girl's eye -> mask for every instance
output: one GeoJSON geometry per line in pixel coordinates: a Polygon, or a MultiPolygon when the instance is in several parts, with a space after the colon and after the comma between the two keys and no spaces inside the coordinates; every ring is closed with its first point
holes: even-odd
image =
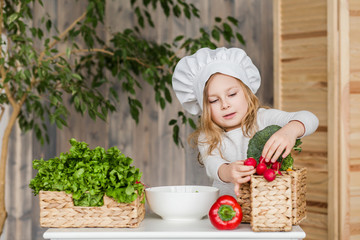
{"type": "Polygon", "coordinates": [[[237,93],[233,93],[228,96],[232,97],[235,96],[237,93]]]}
{"type": "Polygon", "coordinates": [[[214,99],[216,100],[209,100],[210,105],[211,104],[214,103],[218,101],[218,99],[214,99]]]}

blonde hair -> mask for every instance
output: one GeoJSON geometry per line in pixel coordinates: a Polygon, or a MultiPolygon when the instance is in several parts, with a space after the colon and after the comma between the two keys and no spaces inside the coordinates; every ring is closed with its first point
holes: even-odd
{"type": "MultiPolygon", "coordinates": [[[[224,129],[211,120],[211,114],[210,105],[208,99],[208,80],[203,90],[203,112],[200,118],[199,123],[199,127],[189,136],[188,140],[191,146],[195,148],[200,144],[208,144],[209,146],[207,154],[210,156],[213,150],[218,149],[219,152],[222,158],[223,156],[220,148],[221,144],[222,134],[224,133],[224,129]],[[205,136],[204,140],[200,141],[199,137],[202,132],[205,136]]],[[[252,137],[256,132],[258,128],[257,123],[257,112],[260,106],[260,102],[256,96],[241,80],[237,79],[239,81],[244,93],[246,99],[248,103],[248,109],[243,119],[240,124],[243,134],[248,137],[252,137]]],[[[202,161],[199,153],[198,158],[199,163],[203,165],[202,161]]],[[[215,73],[208,79],[210,80],[214,75],[220,73],[215,73]]]]}

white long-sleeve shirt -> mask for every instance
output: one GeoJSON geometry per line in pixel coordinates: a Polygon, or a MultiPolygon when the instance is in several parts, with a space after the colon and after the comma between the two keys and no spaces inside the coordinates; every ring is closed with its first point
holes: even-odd
{"type": "MultiPolygon", "coordinates": [[[[213,179],[213,186],[220,189],[220,195],[231,195],[235,197],[234,190],[234,184],[223,182],[218,175],[218,170],[221,165],[239,160],[245,160],[247,157],[247,149],[250,138],[243,135],[242,128],[238,128],[224,133],[221,146],[221,151],[224,158],[222,158],[218,150],[218,149],[213,150],[211,155],[207,155],[209,145],[205,144],[199,144],[198,148],[205,166],[206,170],[208,176],[213,179]]],[[[278,125],[282,127],[291,121],[296,120],[302,122],[305,127],[305,132],[302,137],[312,134],[317,129],[319,122],[318,118],[312,113],[308,111],[291,112],[287,112],[274,109],[269,109],[259,108],[257,116],[257,123],[260,131],[261,130],[270,125],[278,125]]],[[[200,142],[205,138],[204,134],[200,134],[199,138],[200,142]]]]}

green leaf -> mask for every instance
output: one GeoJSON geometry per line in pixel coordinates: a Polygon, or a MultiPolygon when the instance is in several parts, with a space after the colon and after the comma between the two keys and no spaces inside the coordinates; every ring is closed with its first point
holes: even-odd
{"type": "Polygon", "coordinates": [[[233,25],[238,26],[238,20],[235,18],[231,16],[228,16],[227,18],[233,25]]]}
{"type": "Polygon", "coordinates": [[[51,19],[47,20],[46,24],[46,28],[48,32],[51,30],[52,25],[52,21],[50,20],[51,19]]]}
{"type": "Polygon", "coordinates": [[[151,1],[152,0],[143,0],[143,3],[146,8],[148,5],[151,1]]]}
{"type": "Polygon", "coordinates": [[[152,20],[151,14],[147,11],[145,9],[144,13],[145,11],[145,15],[149,24],[151,27],[155,27],[155,26],[152,20]]]}
{"type": "Polygon", "coordinates": [[[132,195],[130,194],[134,193],[134,187],[132,185],[128,185],[125,190],[125,193],[128,195],[132,195]]]}
{"type": "Polygon", "coordinates": [[[30,27],[30,32],[31,32],[33,37],[35,37],[37,34],[37,29],[33,27],[31,29],[30,27]]]}
{"type": "Polygon", "coordinates": [[[75,73],[74,72],[71,76],[76,79],[81,80],[82,80],[82,78],[79,74],[75,73]]]}
{"type": "Polygon", "coordinates": [[[110,93],[115,99],[119,101],[119,97],[117,91],[116,92],[114,88],[110,88],[110,93]]]}
{"type": "Polygon", "coordinates": [[[220,22],[223,20],[219,17],[215,17],[215,22],[221,23],[220,22]]]}
{"type": "Polygon", "coordinates": [[[194,121],[192,120],[194,119],[188,118],[189,125],[194,129],[196,129],[196,125],[194,121]]]}
{"type": "Polygon", "coordinates": [[[174,40],[174,42],[177,42],[183,39],[185,37],[182,35],[177,36],[174,40]]]}
{"type": "Polygon", "coordinates": [[[78,169],[76,172],[75,170],[74,177],[79,178],[83,176],[85,171],[85,169],[83,168],[78,169]]]}
{"type": "Polygon", "coordinates": [[[191,14],[189,8],[184,8],[183,10],[185,15],[187,19],[191,19],[191,14]]]}
{"type": "Polygon", "coordinates": [[[171,94],[168,88],[165,88],[165,98],[170,104],[172,101],[172,99],[171,94]]]}
{"type": "MultiPolygon", "coordinates": [[[[71,54],[71,49],[72,48],[68,47],[66,49],[66,55],[68,59],[70,58],[71,54]]],[[[78,79],[81,80],[81,79],[82,78],[78,79]]]]}
{"type": "Polygon", "coordinates": [[[232,36],[233,38],[233,32],[231,27],[227,23],[223,23],[224,33],[223,32],[225,40],[229,42],[230,43],[231,41],[232,36]]]}
{"type": "Polygon", "coordinates": [[[132,117],[135,121],[137,124],[139,121],[139,109],[142,109],[142,105],[141,104],[138,100],[134,99],[131,99],[129,96],[128,101],[130,108],[130,113],[132,117]]]}
{"type": "Polygon", "coordinates": [[[177,5],[176,4],[173,8],[173,12],[176,17],[180,17],[181,15],[181,10],[179,6],[177,5]]]}
{"type": "Polygon", "coordinates": [[[38,27],[38,31],[37,35],[38,33],[38,38],[41,40],[43,36],[44,35],[42,30],[39,28],[38,27]]]}
{"type": "Polygon", "coordinates": [[[177,120],[173,119],[169,121],[169,125],[173,125],[177,123],[177,120]]]}
{"type": "Polygon", "coordinates": [[[197,17],[198,18],[200,18],[199,11],[195,6],[194,4],[190,4],[190,7],[191,5],[193,15],[197,17]]]}
{"type": "Polygon", "coordinates": [[[160,105],[161,109],[165,109],[166,103],[164,99],[165,98],[160,98],[160,105]]]}
{"type": "Polygon", "coordinates": [[[245,46],[246,44],[245,40],[244,40],[242,35],[240,33],[236,33],[236,36],[239,42],[245,46]]]}
{"type": "Polygon", "coordinates": [[[80,109],[81,113],[85,113],[86,109],[86,106],[84,102],[81,102],[81,104],[80,109]]]}
{"type": "Polygon", "coordinates": [[[173,130],[173,140],[177,146],[179,143],[179,127],[178,125],[174,125],[173,130]]]}
{"type": "Polygon", "coordinates": [[[168,1],[160,1],[160,3],[166,17],[169,17],[170,13],[170,8],[168,4],[168,1]]]}
{"type": "Polygon", "coordinates": [[[138,21],[138,23],[143,29],[144,27],[144,19],[142,15],[141,11],[139,7],[136,7],[135,9],[135,13],[137,17],[138,21]]]}
{"type": "Polygon", "coordinates": [[[10,24],[14,22],[14,21],[18,19],[19,15],[18,13],[13,13],[13,15],[12,13],[8,19],[8,24],[10,24]]]}
{"type": "Polygon", "coordinates": [[[88,114],[91,119],[95,121],[96,119],[96,114],[94,110],[92,109],[88,109],[88,114]]]}
{"type": "Polygon", "coordinates": [[[211,35],[212,33],[212,36],[215,40],[219,42],[220,40],[220,34],[218,30],[214,29],[213,28],[211,35]]]}

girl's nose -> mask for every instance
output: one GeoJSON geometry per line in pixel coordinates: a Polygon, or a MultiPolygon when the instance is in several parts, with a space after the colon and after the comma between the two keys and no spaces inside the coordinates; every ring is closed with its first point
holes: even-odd
{"type": "Polygon", "coordinates": [[[230,107],[228,106],[230,106],[226,100],[223,100],[222,103],[222,107],[221,105],[222,109],[226,109],[230,107]]]}

